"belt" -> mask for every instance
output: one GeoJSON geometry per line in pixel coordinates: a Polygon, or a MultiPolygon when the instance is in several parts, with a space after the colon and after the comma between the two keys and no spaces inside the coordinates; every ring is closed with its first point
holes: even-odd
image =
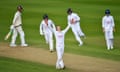
{"type": "Polygon", "coordinates": [[[14,27],[16,28],[22,25],[22,24],[18,25],[14,27]]]}

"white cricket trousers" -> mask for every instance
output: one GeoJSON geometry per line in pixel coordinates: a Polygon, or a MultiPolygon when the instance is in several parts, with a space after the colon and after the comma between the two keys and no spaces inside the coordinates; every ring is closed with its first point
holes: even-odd
{"type": "Polygon", "coordinates": [[[113,31],[112,30],[110,31],[105,31],[105,36],[107,48],[108,50],[113,48],[113,42],[114,36],[113,35],[113,31]]]}
{"type": "Polygon", "coordinates": [[[45,33],[45,37],[44,35],[46,42],[46,43],[50,44],[49,45],[50,52],[51,51],[55,50],[53,48],[53,37],[52,32],[48,32],[50,33],[45,33]]]}
{"type": "Polygon", "coordinates": [[[24,32],[21,26],[18,27],[14,28],[13,31],[12,39],[11,44],[15,44],[16,38],[18,36],[18,32],[20,35],[21,45],[24,44],[25,44],[25,40],[24,35],[25,37],[24,32]]]}
{"type": "Polygon", "coordinates": [[[78,25],[76,27],[77,33],[78,31],[79,36],[85,36],[85,34],[83,33],[81,28],[79,24],[81,24],[79,22],[75,24],[78,25]]]}
{"type": "Polygon", "coordinates": [[[57,55],[57,56],[56,69],[64,68],[64,63],[62,58],[63,58],[64,51],[64,47],[56,47],[57,55]]]}
{"type": "Polygon", "coordinates": [[[81,44],[83,44],[82,39],[81,41],[80,36],[84,36],[84,34],[80,28],[81,27],[77,24],[71,26],[72,30],[72,31],[74,34],[77,41],[81,44]]]}

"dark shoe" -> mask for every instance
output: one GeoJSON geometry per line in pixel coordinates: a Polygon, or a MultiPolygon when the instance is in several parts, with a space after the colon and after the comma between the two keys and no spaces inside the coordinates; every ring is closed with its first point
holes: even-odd
{"type": "Polygon", "coordinates": [[[51,54],[53,51],[50,51],[51,54]]]}
{"type": "Polygon", "coordinates": [[[66,67],[65,65],[62,69],[61,67],[62,70],[66,69],[66,67]]]}

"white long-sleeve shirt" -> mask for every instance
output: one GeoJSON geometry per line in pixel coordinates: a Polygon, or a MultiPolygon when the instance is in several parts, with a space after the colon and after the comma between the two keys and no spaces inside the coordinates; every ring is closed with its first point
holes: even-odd
{"type": "Polygon", "coordinates": [[[51,30],[51,28],[55,30],[55,26],[53,22],[52,23],[52,19],[51,21],[49,18],[48,23],[47,25],[43,19],[42,22],[40,24],[40,34],[53,32],[51,30]]]}
{"type": "Polygon", "coordinates": [[[22,24],[21,13],[18,11],[17,11],[14,16],[13,23],[14,26],[20,26],[18,25],[22,24]]]}
{"type": "MultiPolygon", "coordinates": [[[[67,19],[68,17],[68,24],[71,25],[71,22],[73,18],[76,23],[75,24],[80,21],[80,17],[75,13],[71,13],[73,14],[68,15],[67,19]]],[[[73,23],[72,25],[74,25],[73,23]]]]}
{"type": "Polygon", "coordinates": [[[70,25],[68,25],[64,30],[60,31],[60,32],[55,30],[54,32],[56,40],[56,47],[64,47],[64,40],[65,34],[68,30],[70,27],[70,25]]]}
{"type": "Polygon", "coordinates": [[[104,16],[102,19],[102,29],[103,27],[105,31],[111,31],[112,30],[113,32],[114,25],[115,27],[113,16],[104,16]]]}

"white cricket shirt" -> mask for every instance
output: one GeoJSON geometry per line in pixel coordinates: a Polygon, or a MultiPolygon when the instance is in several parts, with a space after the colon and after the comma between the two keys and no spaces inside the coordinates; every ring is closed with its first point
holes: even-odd
{"type": "Polygon", "coordinates": [[[43,19],[40,25],[40,32],[43,33],[41,32],[47,33],[52,32],[51,29],[55,29],[54,22],[53,24],[52,19],[51,21],[49,18],[48,23],[47,25],[43,19]]]}
{"type": "Polygon", "coordinates": [[[19,26],[21,23],[22,25],[21,14],[19,11],[17,11],[14,16],[13,23],[14,26],[19,26]]]}
{"type": "Polygon", "coordinates": [[[106,30],[104,31],[109,31],[113,30],[114,24],[114,20],[112,16],[104,16],[102,20],[102,27],[106,30]]]}
{"type": "Polygon", "coordinates": [[[72,15],[68,15],[68,24],[71,24],[71,20],[74,19],[74,21],[80,22],[78,21],[80,21],[80,17],[75,13],[70,14],[72,15]]]}

